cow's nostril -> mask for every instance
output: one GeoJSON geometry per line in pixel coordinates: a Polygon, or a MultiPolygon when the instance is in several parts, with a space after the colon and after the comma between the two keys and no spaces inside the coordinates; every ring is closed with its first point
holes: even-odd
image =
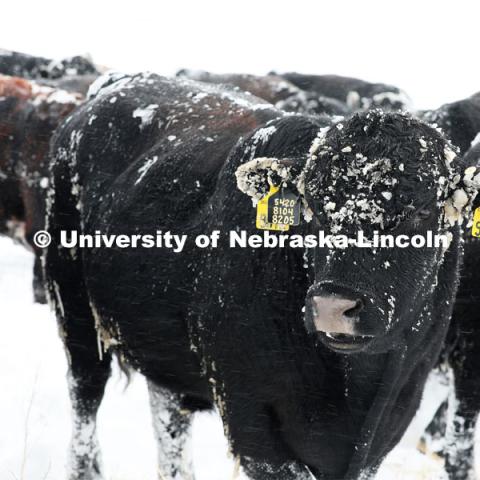
{"type": "Polygon", "coordinates": [[[364,303],[362,299],[359,299],[355,300],[355,305],[344,312],[344,316],[351,318],[357,317],[364,307],[364,303]]]}

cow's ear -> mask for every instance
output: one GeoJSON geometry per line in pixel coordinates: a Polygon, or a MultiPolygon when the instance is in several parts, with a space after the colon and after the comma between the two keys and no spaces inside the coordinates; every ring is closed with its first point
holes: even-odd
{"type": "Polygon", "coordinates": [[[480,207],[480,144],[473,147],[466,153],[464,157],[456,160],[457,165],[456,172],[451,183],[451,193],[445,203],[445,216],[450,225],[454,225],[456,222],[463,223],[463,220],[467,220],[467,222],[471,222],[472,216],[472,211],[480,207]]]}
{"type": "Polygon", "coordinates": [[[271,185],[287,187],[298,193],[296,185],[296,181],[301,172],[305,162],[305,158],[295,158],[281,159],[269,157],[261,157],[252,160],[239,166],[235,173],[239,190],[251,197],[254,204],[255,204],[268,193],[271,185]]]}

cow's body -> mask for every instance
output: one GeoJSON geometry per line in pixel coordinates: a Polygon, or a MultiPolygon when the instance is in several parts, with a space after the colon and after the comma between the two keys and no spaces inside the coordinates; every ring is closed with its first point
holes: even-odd
{"type": "Polygon", "coordinates": [[[0,49],[0,74],[34,80],[40,84],[46,85],[71,92],[77,92],[82,94],[86,94],[91,83],[98,77],[99,73],[96,66],[88,59],[84,57],[77,56],[59,60],[54,60],[41,57],[33,56],[22,53],[0,49]]]}
{"type": "Polygon", "coordinates": [[[34,294],[37,301],[46,302],[40,265],[40,251],[34,244],[33,237],[36,232],[44,228],[46,194],[49,180],[48,163],[49,143],[55,129],[61,122],[82,101],[82,96],[38,85],[19,78],[0,75],[0,233],[21,242],[35,253],[34,282],[34,294]]]}
{"type": "MultiPolygon", "coordinates": [[[[94,137],[87,143],[100,149],[95,155],[98,161],[91,165],[88,156],[76,159],[81,171],[82,197],[93,199],[84,206],[83,214],[91,208],[106,210],[91,217],[94,223],[104,215],[131,215],[141,203],[145,214],[151,208],[151,212],[140,222],[147,228],[191,233],[195,220],[213,192],[226,158],[238,139],[266,122],[283,114],[258,98],[258,110],[253,111],[251,101],[238,93],[225,91],[224,98],[216,93],[209,95],[203,90],[188,83],[179,86],[171,82],[141,76],[135,80],[125,78],[134,88],[119,89],[118,93],[104,94],[94,100],[95,109],[88,113],[90,106],[84,105],[62,131],[59,145],[77,131],[82,144],[91,133],[94,137]],[[118,201],[130,203],[111,210],[110,202],[122,180],[131,183],[137,192],[133,197],[120,194],[118,201]],[[149,178],[156,170],[160,183],[149,193],[152,183],[141,180],[143,167],[155,158],[159,158],[149,171],[149,178]],[[103,206],[95,205],[94,198],[99,191],[105,192],[103,206]],[[142,198],[141,202],[129,202],[138,194],[142,198]],[[153,194],[155,199],[147,200],[147,208],[143,201],[153,194]],[[90,176],[90,165],[95,167],[90,176]]],[[[66,267],[61,252],[54,251],[48,254],[48,264],[53,279],[59,286],[58,299],[67,314],[77,315],[79,310],[85,325],[83,329],[76,329],[75,320],[69,316],[62,319],[66,345],[71,357],[72,377],[80,380],[73,383],[72,397],[86,405],[80,413],[75,434],[81,437],[81,429],[93,422],[109,371],[109,348],[99,362],[97,347],[97,333],[90,306],[94,304],[99,317],[103,317],[102,338],[107,348],[110,338],[117,337],[117,326],[128,329],[122,335],[133,335],[128,347],[122,354],[148,378],[151,383],[170,390],[183,409],[211,408],[213,400],[208,380],[201,370],[199,358],[191,351],[186,320],[194,281],[194,262],[178,263],[179,255],[158,249],[153,252],[148,264],[138,263],[139,270],[131,268],[136,253],[132,251],[121,259],[115,251],[97,251],[94,256],[66,267]],[[107,268],[90,278],[96,285],[82,286],[77,294],[71,295],[78,279],[83,279],[90,268],[97,270],[103,254],[114,254],[111,265],[120,270],[122,279],[113,292],[109,289],[99,288],[96,279],[107,278],[105,286],[110,284],[112,272],[107,268]],[[138,301],[121,293],[144,275],[146,297],[138,301]],[[126,313],[122,318],[115,317],[113,324],[104,323],[106,310],[126,313]],[[84,392],[82,386],[87,381],[98,388],[84,392]],[[74,371],[77,364],[86,366],[78,372],[74,371]],[[164,346],[159,350],[156,339],[160,339],[164,346]],[[131,319],[142,317],[142,325],[131,319]]],[[[77,198],[72,198],[71,180],[75,174],[66,157],[64,162],[56,163],[55,174],[59,182],[67,181],[66,192],[56,188],[51,222],[67,218],[78,229],[77,198]]],[[[81,478],[89,478],[98,467],[93,437],[93,449],[82,455],[78,453],[72,469],[81,478]]],[[[186,479],[188,473],[173,459],[173,466],[164,466],[163,474],[168,478],[173,478],[178,469],[186,479]]],[[[124,217],[119,224],[109,217],[108,221],[114,230],[129,231],[134,225],[124,217]]],[[[183,253],[180,257],[187,259],[190,255],[183,253]]],[[[184,421],[189,422],[189,415],[184,415],[184,421]]],[[[98,228],[91,224],[84,229],[98,228]]]]}
{"type": "MultiPolygon", "coordinates": [[[[421,270],[421,280],[412,283],[410,257],[406,253],[394,270],[401,282],[392,284],[390,294],[398,299],[422,292],[411,306],[402,303],[394,309],[381,294],[378,301],[396,324],[355,354],[345,355],[318,338],[306,325],[302,308],[321,287],[364,278],[364,272],[379,269],[389,257],[365,257],[368,269],[351,262],[343,277],[329,267],[318,271],[316,261],[298,249],[231,249],[224,240],[229,230],[256,233],[250,199],[238,189],[234,173],[254,158],[293,159],[302,171],[308,158],[313,159],[319,129],[329,123],[325,119],[286,115],[252,96],[184,80],[167,80],[152,74],[122,78],[108,86],[64,123],[53,145],[54,164],[49,229],[54,239],[46,257],[49,291],[56,308],[70,362],[70,388],[75,412],[72,478],[92,479],[99,473],[98,450],[95,438],[95,417],[109,373],[110,347],[146,376],[152,388],[152,406],[162,405],[169,412],[170,424],[161,415],[156,434],[162,439],[160,458],[162,478],[191,478],[191,470],[179,462],[191,416],[184,412],[218,406],[234,453],[252,479],[310,479],[309,469],[317,478],[352,479],[375,468],[401,437],[418,406],[425,379],[436,360],[447,330],[461,257],[459,228],[452,226],[452,244],[446,253],[436,252],[432,270],[421,270]],[[60,230],[110,234],[154,233],[158,230],[190,235],[183,253],[175,253],[168,249],[59,249],[60,230]],[[224,235],[217,249],[199,249],[192,244],[195,236],[216,230],[224,235]],[[96,341],[101,343],[100,359],[96,341]]],[[[376,113],[348,124],[352,132],[364,139],[367,131],[393,149],[397,131],[411,135],[416,148],[422,132],[442,155],[446,144],[434,130],[401,116],[385,117],[376,113]]],[[[319,227],[309,223],[297,230],[302,233],[319,227]]],[[[347,251],[335,258],[338,265],[346,261],[347,251]]],[[[367,138],[366,149],[378,147],[367,138]]],[[[413,265],[428,261],[419,256],[413,265]]],[[[329,252],[317,251],[320,260],[329,252]]],[[[343,144],[341,152],[352,151],[343,144]]]]}
{"type": "MultiPolygon", "coordinates": [[[[447,415],[446,440],[443,454],[446,458],[446,468],[452,480],[464,480],[475,478],[474,461],[475,428],[480,410],[480,381],[478,375],[480,367],[480,239],[472,237],[471,228],[468,228],[466,233],[464,265],[461,274],[461,281],[454,307],[452,318],[452,325],[450,330],[447,344],[448,362],[453,372],[453,390],[449,399],[449,406],[450,414],[447,415]]],[[[477,151],[477,162],[480,169],[480,152],[477,151]]],[[[476,208],[480,208],[480,201],[476,201],[476,208]]]]}
{"type": "Polygon", "coordinates": [[[177,76],[183,76],[194,80],[216,84],[231,85],[237,87],[243,91],[248,92],[271,103],[280,109],[290,112],[305,114],[315,114],[344,115],[352,113],[345,103],[333,98],[313,92],[303,90],[287,80],[279,76],[272,74],[264,76],[259,76],[248,74],[216,74],[204,71],[188,70],[182,70],[177,73],[177,76]]]}
{"type": "Polygon", "coordinates": [[[388,110],[408,109],[411,102],[407,95],[397,87],[380,83],[371,83],[360,79],[335,75],[313,75],[290,72],[279,75],[283,78],[305,91],[315,92],[319,95],[330,97],[346,103],[349,108],[353,110],[359,110],[377,107],[388,110]]]}
{"type": "Polygon", "coordinates": [[[480,140],[477,136],[480,132],[480,93],[476,93],[468,98],[443,105],[439,109],[417,112],[417,115],[425,121],[438,125],[452,142],[456,146],[460,149],[461,153],[465,154],[470,148],[475,139],[480,140]]]}
{"type": "MultiPolygon", "coordinates": [[[[480,292],[480,239],[472,236],[472,229],[470,225],[465,229],[464,262],[461,272],[461,279],[453,311],[451,323],[445,345],[440,360],[440,369],[448,375],[451,390],[448,401],[443,402],[425,433],[423,440],[426,444],[427,450],[433,451],[445,458],[447,471],[451,480],[467,480],[475,477],[474,466],[474,452],[475,430],[480,409],[480,383],[478,376],[480,365],[480,330],[479,326],[480,292]]],[[[478,122],[480,118],[460,121],[456,115],[449,121],[447,116],[442,116],[443,127],[462,146],[470,145],[476,135],[471,122],[478,122]]],[[[461,152],[465,154],[467,163],[480,165],[480,143],[465,152],[461,152]]],[[[467,111],[473,112],[475,105],[467,105],[467,100],[451,104],[456,112],[463,105],[467,111]]],[[[478,196],[473,207],[480,208],[480,200],[478,196]]],[[[440,112],[448,109],[442,106],[440,112]]]]}

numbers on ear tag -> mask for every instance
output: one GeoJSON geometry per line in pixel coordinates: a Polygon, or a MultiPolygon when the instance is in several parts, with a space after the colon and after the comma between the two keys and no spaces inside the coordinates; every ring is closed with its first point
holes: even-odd
{"type": "Polygon", "coordinates": [[[478,207],[475,211],[473,220],[472,235],[475,237],[480,238],[480,207],[478,207]]]}
{"type": "Polygon", "coordinates": [[[267,195],[260,200],[257,206],[256,226],[258,229],[278,231],[288,231],[291,226],[297,226],[300,222],[300,201],[299,196],[285,188],[282,188],[272,185],[267,195]]]}

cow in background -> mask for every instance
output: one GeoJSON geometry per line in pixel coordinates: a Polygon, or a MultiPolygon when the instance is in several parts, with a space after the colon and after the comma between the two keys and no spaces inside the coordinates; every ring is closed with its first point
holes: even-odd
{"type": "MultiPolygon", "coordinates": [[[[433,452],[445,459],[445,468],[451,480],[466,480],[474,477],[474,452],[475,428],[480,410],[480,382],[478,375],[480,364],[480,330],[479,326],[480,296],[480,239],[473,237],[471,221],[465,226],[464,261],[461,271],[461,280],[454,306],[451,324],[443,353],[441,357],[440,368],[450,384],[451,392],[448,400],[442,403],[428,427],[420,443],[420,449],[425,452],[433,452]]],[[[459,149],[459,153],[464,156],[465,163],[472,166],[471,177],[480,179],[480,94],[478,93],[465,99],[443,105],[439,109],[417,112],[420,117],[442,131],[459,149]]],[[[476,197],[472,210],[480,208],[480,197],[476,197]]]]}
{"type": "Polygon", "coordinates": [[[0,74],[18,77],[36,81],[37,83],[72,92],[86,94],[90,85],[100,74],[98,67],[88,58],[80,56],[76,56],[59,60],[54,60],[13,51],[9,51],[0,49],[0,74]]]}
{"type": "Polygon", "coordinates": [[[45,202],[49,184],[48,175],[48,154],[50,140],[55,130],[67,115],[81,103],[83,96],[44,86],[19,78],[0,75],[0,234],[7,235],[32,250],[35,256],[33,288],[35,300],[45,304],[45,293],[43,283],[43,276],[40,264],[40,251],[33,241],[34,234],[45,227],[45,202]]]}
{"type": "Polygon", "coordinates": [[[443,105],[439,108],[434,110],[427,110],[416,112],[416,115],[423,120],[440,128],[453,144],[459,148],[461,154],[465,154],[475,143],[480,141],[480,92],[467,98],[443,105]]]}
{"type": "Polygon", "coordinates": [[[232,85],[245,92],[248,92],[273,104],[278,108],[288,112],[292,112],[304,114],[325,114],[333,116],[344,116],[351,113],[350,109],[342,102],[333,98],[313,92],[305,91],[299,88],[287,80],[273,74],[263,76],[259,76],[248,74],[217,74],[203,71],[183,69],[177,72],[177,76],[190,78],[194,80],[216,84],[232,85]]]}
{"type": "Polygon", "coordinates": [[[407,94],[397,87],[381,83],[372,83],[360,79],[335,75],[313,75],[290,72],[278,75],[303,90],[339,100],[344,103],[353,111],[366,110],[372,108],[380,108],[384,110],[411,110],[411,101],[407,94]]]}

